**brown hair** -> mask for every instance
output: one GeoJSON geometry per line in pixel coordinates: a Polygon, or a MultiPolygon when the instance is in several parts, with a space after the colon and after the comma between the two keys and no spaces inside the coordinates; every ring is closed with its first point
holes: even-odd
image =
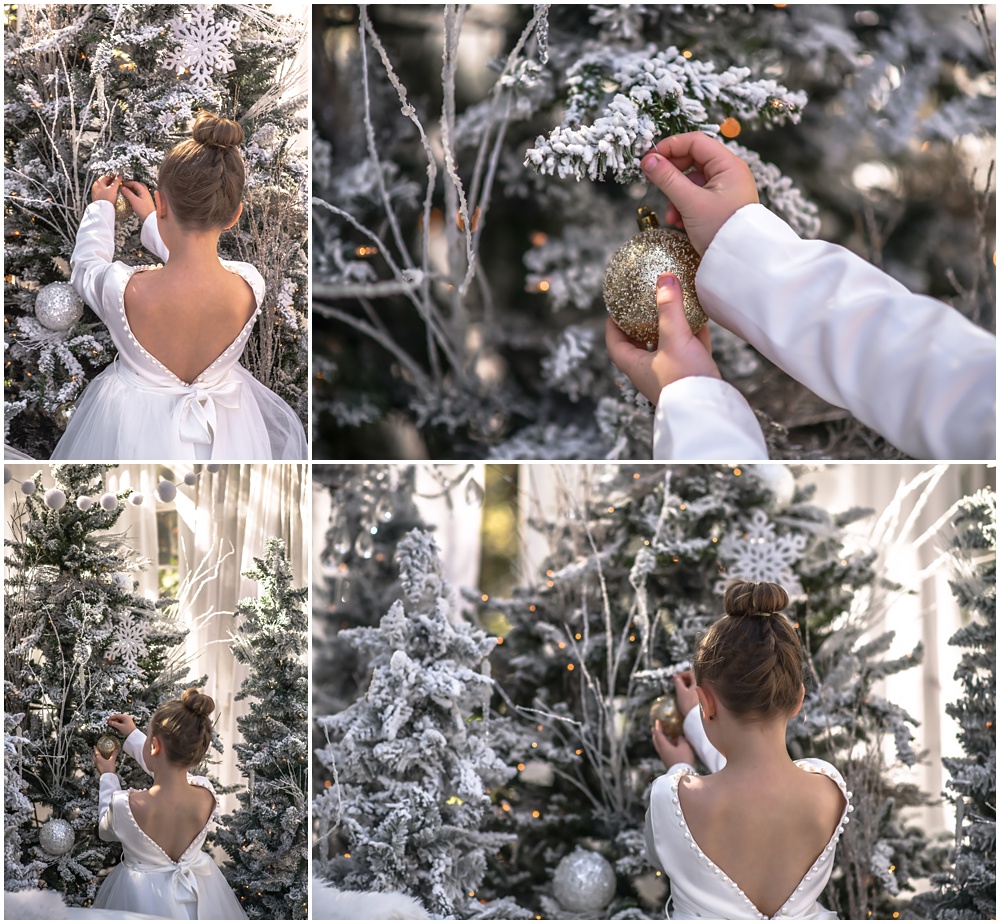
{"type": "Polygon", "coordinates": [[[238,123],[203,110],[198,113],[192,129],[192,138],[179,143],[166,155],[159,169],[158,181],[160,189],[166,194],[171,209],[180,224],[188,228],[202,230],[225,227],[234,219],[242,198],[245,181],[244,164],[237,146],[244,141],[244,132],[238,123]]]}
{"type": "Polygon", "coordinates": [[[725,615],[710,626],[700,641],[693,665],[696,680],[699,685],[710,684],[727,709],[738,716],[755,715],[790,714],[798,704],[803,678],[802,646],[794,627],[780,611],[788,605],[789,597],[784,588],[774,583],[741,581],[728,586],[724,598],[725,615]]]}
{"type": "Polygon", "coordinates": [[[188,688],[179,700],[172,700],[160,706],[151,718],[149,729],[150,737],[158,737],[162,742],[169,762],[192,768],[203,760],[211,743],[212,733],[212,714],[215,709],[215,702],[211,697],[193,688],[188,688]]]}

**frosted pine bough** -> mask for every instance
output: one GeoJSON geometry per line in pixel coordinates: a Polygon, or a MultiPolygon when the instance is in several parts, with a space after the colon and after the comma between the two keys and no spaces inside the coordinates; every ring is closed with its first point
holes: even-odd
{"type": "MultiPolygon", "coordinates": [[[[603,181],[609,176],[621,185],[643,179],[640,167],[641,157],[665,136],[700,130],[715,138],[725,118],[735,118],[748,128],[798,122],[807,100],[804,92],[794,92],[770,79],[750,79],[750,68],[733,66],[717,73],[714,63],[698,61],[673,46],[658,52],[653,44],[644,49],[623,55],[601,45],[586,52],[568,72],[566,109],[561,123],[547,136],[540,136],[525,155],[524,164],[544,175],[603,181]]],[[[812,237],[819,231],[817,211],[775,167],[741,146],[730,145],[748,163],[762,192],[762,201],[780,213],[802,235],[812,237]]]]}

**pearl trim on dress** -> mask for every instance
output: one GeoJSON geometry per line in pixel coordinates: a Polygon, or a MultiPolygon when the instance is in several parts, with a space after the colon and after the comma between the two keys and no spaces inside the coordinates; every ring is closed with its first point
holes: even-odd
{"type": "Polygon", "coordinates": [[[680,766],[670,782],[672,793],[672,803],[675,807],[675,815],[682,830],[684,838],[700,859],[704,860],[714,875],[732,888],[737,893],[748,908],[754,918],[761,920],[771,920],[781,917],[788,906],[798,898],[805,887],[804,883],[810,881],[819,870],[820,863],[835,849],[846,824],[850,821],[849,814],[855,810],[851,801],[853,793],[847,790],[842,775],[832,767],[828,769],[814,766],[803,760],[794,763],[806,772],[822,774],[833,780],[841,790],[847,801],[841,820],[824,849],[804,876],[796,888],[772,917],[763,914],[736,883],[708,857],[695,841],[689,830],[680,805],[678,790],[681,777],[686,775],[699,776],[697,772],[688,766],[680,766]]]}

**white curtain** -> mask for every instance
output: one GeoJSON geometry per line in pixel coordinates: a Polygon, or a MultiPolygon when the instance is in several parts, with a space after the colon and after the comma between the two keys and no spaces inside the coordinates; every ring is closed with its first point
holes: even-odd
{"type": "MultiPolygon", "coordinates": [[[[214,771],[223,784],[245,785],[236,767],[233,743],[239,741],[236,718],[247,713],[247,704],[233,699],[247,671],[232,655],[228,640],[236,625],[232,615],[241,599],[257,595],[257,583],[241,575],[253,567],[253,558],[264,556],[267,539],[274,537],[284,539],[297,587],[306,585],[308,574],[308,466],[299,464],[224,465],[219,472],[209,473],[201,464],[126,464],[107,470],[104,488],[115,493],[129,487],[145,496],[139,507],[126,503],[115,529],[125,533],[127,543],[151,563],[138,577],[141,593],[151,598],[157,597],[157,512],[173,508],[178,514],[179,553],[178,570],[182,588],[180,614],[190,630],[185,643],[191,678],[207,676],[206,690],[217,703],[217,727],[226,750],[214,771]],[[165,503],[155,501],[154,490],[162,479],[178,484],[175,500],[165,503]],[[182,483],[187,474],[198,475],[193,486],[182,483]]],[[[41,469],[46,488],[53,484],[48,465],[9,465],[15,477],[5,487],[5,521],[8,525],[20,484],[41,469]]],[[[223,796],[223,811],[231,811],[237,807],[235,795],[223,796]]]]}

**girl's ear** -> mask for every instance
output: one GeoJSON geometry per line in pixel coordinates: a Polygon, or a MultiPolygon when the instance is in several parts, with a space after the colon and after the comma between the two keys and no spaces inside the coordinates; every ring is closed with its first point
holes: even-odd
{"type": "Polygon", "coordinates": [[[230,223],[225,226],[224,230],[227,230],[231,228],[236,225],[242,215],[243,207],[242,203],[239,204],[234,217],[230,223]]]}
{"type": "Polygon", "coordinates": [[[698,696],[702,713],[706,721],[713,720],[718,711],[716,698],[711,688],[696,685],[695,690],[698,696]]]}
{"type": "Polygon", "coordinates": [[[150,738],[150,753],[155,756],[159,754],[162,749],[162,743],[158,736],[154,736],[150,738]]]}
{"type": "Polygon", "coordinates": [[[166,200],[162,193],[158,190],[154,190],[153,193],[154,202],[156,207],[156,214],[158,219],[165,219],[167,216],[167,209],[166,200]]]}
{"type": "Polygon", "coordinates": [[[800,687],[800,694],[796,705],[791,713],[789,715],[789,719],[797,715],[801,709],[804,700],[805,690],[803,683],[800,687]]]}

